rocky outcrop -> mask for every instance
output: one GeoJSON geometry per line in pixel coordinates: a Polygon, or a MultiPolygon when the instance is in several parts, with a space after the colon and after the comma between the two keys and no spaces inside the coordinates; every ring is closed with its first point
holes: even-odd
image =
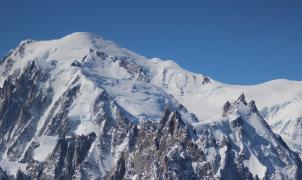
{"type": "Polygon", "coordinates": [[[136,64],[131,62],[128,57],[112,57],[113,61],[118,63],[120,67],[121,67],[128,72],[131,76],[131,78],[136,80],[146,82],[150,82],[150,80],[147,75],[147,74],[143,68],[143,67],[140,66],[136,64]]]}
{"type": "Polygon", "coordinates": [[[203,79],[202,84],[205,84],[210,83],[210,78],[209,80],[208,76],[203,76],[203,79]]]}
{"type": "Polygon", "coordinates": [[[1,119],[0,128],[0,154],[3,154],[6,148],[7,157],[11,160],[16,160],[21,158],[23,152],[26,144],[33,138],[37,124],[44,111],[51,102],[52,95],[52,90],[48,88],[47,92],[43,91],[41,87],[36,82],[42,83],[46,81],[49,75],[43,73],[36,65],[34,60],[24,69],[24,72],[19,77],[9,76],[4,82],[3,86],[0,90],[0,121],[1,119]]]}

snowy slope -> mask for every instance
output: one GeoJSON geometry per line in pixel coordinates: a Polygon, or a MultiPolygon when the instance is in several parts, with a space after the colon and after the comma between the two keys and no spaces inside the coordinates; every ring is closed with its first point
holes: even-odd
{"type": "MultiPolygon", "coordinates": [[[[82,83],[86,92],[81,93],[83,97],[77,101],[72,109],[71,116],[80,116],[76,114],[89,114],[89,105],[94,99],[98,93],[98,86],[105,89],[114,99],[117,102],[136,118],[153,118],[158,120],[165,105],[172,106],[176,104],[165,92],[153,85],[145,82],[148,81],[148,77],[142,77],[144,72],[139,72],[134,68],[142,68],[134,63],[144,63],[145,58],[120,47],[112,42],[108,41],[89,33],[74,33],[59,40],[45,41],[34,41],[28,40],[20,43],[20,47],[27,47],[20,53],[20,49],[14,53],[18,62],[14,62],[13,66],[10,68],[9,73],[5,73],[5,77],[13,74],[16,69],[21,69],[33,60],[46,72],[50,72],[51,80],[49,83],[43,84],[45,91],[49,87],[53,88],[54,97],[53,103],[65,92],[67,88],[77,76],[82,77],[82,83]],[[128,67],[123,67],[126,60],[129,66],[135,70],[129,71],[128,67]],[[27,54],[23,58],[22,54],[27,54]],[[131,64],[131,61],[136,62],[131,64]],[[101,49],[101,51],[96,50],[101,49]]],[[[5,71],[5,67],[0,70],[1,75],[5,71]]],[[[1,78],[3,82],[6,78],[1,78]]]]}
{"type": "MultiPolygon", "coordinates": [[[[121,130],[120,124],[126,123],[125,126],[129,126],[145,120],[159,122],[164,108],[175,109],[189,122],[193,122],[197,119],[183,107],[171,96],[161,89],[151,84],[148,76],[144,69],[137,64],[143,63],[144,58],[118,46],[111,42],[89,33],[75,33],[60,39],[48,41],[34,41],[30,40],[22,41],[16,49],[10,52],[0,64],[1,83],[0,88],[1,92],[0,105],[0,134],[0,159],[6,162],[13,163],[28,161],[37,163],[47,161],[54,156],[54,152],[60,151],[60,145],[63,136],[66,142],[79,141],[84,137],[84,141],[90,149],[86,153],[89,163],[95,163],[95,169],[97,176],[103,176],[114,167],[117,162],[120,152],[127,148],[123,144],[129,142],[125,136],[130,129],[121,130]],[[106,143],[101,140],[90,144],[95,135],[100,139],[108,139],[106,143]],[[106,148],[111,146],[112,150],[99,150],[100,145],[106,148]],[[108,138],[106,133],[111,134],[108,138]],[[18,104],[13,103],[20,100],[18,104]],[[101,155],[106,157],[97,157],[101,155]]],[[[31,167],[35,172],[37,168],[31,167]]]]}
{"type": "MultiPolygon", "coordinates": [[[[201,74],[192,73],[183,69],[172,61],[164,61],[157,58],[149,59],[121,47],[110,41],[90,33],[74,33],[60,39],[47,41],[36,41],[30,40],[22,41],[17,48],[9,52],[0,65],[0,158],[2,162],[17,163],[23,168],[28,164],[28,173],[37,174],[41,163],[47,168],[41,170],[44,178],[79,176],[104,177],[110,175],[115,176],[113,169],[118,167],[122,161],[137,163],[132,157],[138,150],[132,153],[132,144],[137,142],[151,154],[155,150],[152,143],[144,144],[146,139],[155,138],[156,146],[161,137],[163,142],[169,139],[179,143],[190,142],[182,137],[189,138],[191,143],[198,144],[204,138],[212,140],[203,129],[209,128],[215,139],[223,144],[223,139],[236,146],[231,148],[198,146],[201,151],[209,152],[201,162],[195,162],[195,157],[188,157],[182,154],[180,158],[191,158],[192,165],[181,165],[193,170],[197,177],[204,173],[205,166],[216,158],[220,159],[220,168],[215,162],[206,175],[211,176],[223,177],[227,168],[222,165],[229,160],[222,161],[226,150],[236,152],[233,158],[239,158],[243,150],[251,154],[242,160],[236,160],[239,174],[243,177],[264,177],[274,177],[278,173],[285,177],[294,177],[300,173],[300,161],[264,123],[263,117],[276,133],[280,134],[292,149],[301,152],[302,132],[301,122],[302,112],[302,83],[288,80],[277,80],[253,86],[243,86],[223,84],[201,74]],[[256,137],[265,141],[256,142],[257,147],[242,148],[254,142],[252,137],[245,139],[233,135],[239,132],[238,128],[232,129],[232,133],[223,129],[226,123],[228,127],[237,116],[242,118],[255,129],[256,133],[244,125],[243,129],[249,134],[254,133],[256,137]],[[234,105],[232,113],[222,118],[223,106],[226,101],[234,102],[243,91],[248,100],[256,100],[259,111],[256,115],[250,114],[251,108],[246,106],[234,105]],[[261,162],[259,153],[266,156],[264,152],[273,149],[275,153],[267,155],[265,162],[261,162]],[[272,161],[277,161],[288,168],[283,172],[278,164],[269,165],[272,161]],[[171,112],[168,119],[163,114],[168,108],[171,112]],[[169,133],[163,132],[161,127],[156,131],[157,126],[168,128],[169,133]],[[279,156],[280,148],[283,153],[282,157],[273,160],[273,156],[279,156]],[[147,135],[132,136],[137,131],[147,135]],[[69,160],[78,163],[70,168],[69,160]],[[201,133],[194,136],[194,128],[201,133]],[[66,151],[77,152],[72,155],[66,154],[66,151]],[[153,136],[157,133],[165,135],[164,137],[153,136]],[[123,151],[128,157],[120,156],[123,151]],[[240,169],[242,165],[250,170],[240,169]],[[149,125],[153,128],[144,131],[149,125]],[[170,133],[175,131],[182,136],[170,133]],[[175,122],[179,123],[175,130],[175,122]],[[83,169],[90,169],[86,173],[83,169]],[[253,169],[254,165],[260,168],[253,169]]],[[[165,147],[160,154],[173,158],[170,154],[175,144],[168,144],[172,147],[165,147]]],[[[168,166],[164,162],[158,166],[168,166]]],[[[8,172],[10,166],[4,166],[8,172]]]]}
{"type": "Polygon", "coordinates": [[[290,146],[297,152],[302,153],[302,136],[301,132],[302,126],[301,122],[302,114],[302,82],[298,81],[291,81],[283,79],[275,80],[257,85],[244,86],[238,85],[229,85],[218,82],[211,79],[209,83],[202,83],[204,76],[184,71],[177,66],[171,69],[157,71],[155,76],[152,82],[163,88],[167,92],[173,94],[173,96],[199,118],[199,120],[206,121],[217,119],[221,114],[221,109],[224,103],[229,100],[234,100],[242,93],[244,93],[247,99],[256,101],[260,112],[275,132],[281,135],[290,146]],[[164,78],[159,80],[160,73],[164,78]]]}
{"type": "Polygon", "coordinates": [[[233,101],[242,93],[244,93],[247,99],[256,101],[260,112],[265,119],[276,133],[282,136],[292,149],[302,154],[302,90],[302,81],[292,81],[284,79],[279,79],[256,85],[250,85],[246,86],[240,85],[231,85],[218,82],[204,75],[190,72],[183,69],[171,60],[163,61],[157,58],[152,59],[148,59],[144,66],[149,70],[152,83],[164,89],[167,93],[171,94],[191,112],[195,114],[199,120],[206,121],[210,121],[218,118],[221,114],[221,108],[225,102],[229,100],[233,101]]]}

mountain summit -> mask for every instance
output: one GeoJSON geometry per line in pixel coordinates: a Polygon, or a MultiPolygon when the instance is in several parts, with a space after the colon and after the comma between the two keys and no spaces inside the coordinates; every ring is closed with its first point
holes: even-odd
{"type": "Polygon", "coordinates": [[[228,179],[297,179],[302,178],[302,162],[297,151],[301,153],[301,127],[301,123],[302,83],[284,80],[277,80],[254,86],[239,86],[220,83],[205,75],[192,73],[183,69],[171,60],[164,61],[157,58],[149,59],[121,47],[112,42],[93,34],[80,32],[72,34],[57,40],[43,41],[26,40],[21,42],[17,48],[9,52],[0,62],[0,178],[39,179],[228,179]],[[261,106],[256,107],[255,101],[261,106]],[[255,100],[248,103],[248,99],[255,100]]]}

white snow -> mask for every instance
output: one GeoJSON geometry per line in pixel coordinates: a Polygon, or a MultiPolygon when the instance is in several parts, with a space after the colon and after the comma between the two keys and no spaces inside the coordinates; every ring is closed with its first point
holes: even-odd
{"type": "Polygon", "coordinates": [[[135,180],[139,180],[139,178],[140,180],[139,175],[135,174],[137,175],[135,175],[130,179],[135,180]]]}
{"type": "Polygon", "coordinates": [[[117,84],[112,85],[113,83],[107,83],[103,86],[113,99],[122,107],[128,112],[135,117],[139,119],[142,118],[152,120],[159,120],[160,117],[166,103],[163,99],[165,99],[172,104],[170,97],[166,95],[163,91],[155,87],[148,84],[130,81],[124,80],[120,80],[117,84]]]}
{"type": "Polygon", "coordinates": [[[226,156],[227,146],[225,146],[219,149],[219,154],[221,158],[221,162],[220,167],[221,169],[225,167],[226,156]]]}
{"type": "Polygon", "coordinates": [[[83,77],[82,77],[80,81],[81,87],[80,86],[80,91],[78,96],[73,103],[70,109],[71,109],[68,116],[69,117],[71,126],[74,126],[75,130],[74,130],[77,135],[86,135],[92,132],[97,132],[96,125],[92,121],[94,117],[93,116],[93,105],[97,97],[101,94],[103,90],[99,88],[96,87],[93,82],[90,81],[83,77]]]}
{"type": "Polygon", "coordinates": [[[37,147],[34,151],[33,159],[39,161],[45,161],[46,157],[52,153],[57,143],[57,137],[43,135],[43,136],[37,138],[38,144],[39,142],[39,147],[37,147]]]}
{"type": "Polygon", "coordinates": [[[0,167],[9,175],[13,175],[14,177],[17,173],[19,169],[24,172],[26,171],[26,168],[27,164],[19,163],[14,161],[0,160],[0,167]]]}
{"type": "Polygon", "coordinates": [[[265,177],[265,175],[267,168],[259,162],[257,158],[252,154],[251,153],[250,158],[248,161],[244,161],[245,166],[247,167],[254,176],[255,178],[256,174],[260,180],[261,179],[265,177]]]}

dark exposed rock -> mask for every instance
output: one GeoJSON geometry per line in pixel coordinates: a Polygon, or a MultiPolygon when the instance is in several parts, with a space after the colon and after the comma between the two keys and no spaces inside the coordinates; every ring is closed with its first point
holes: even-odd
{"type": "MultiPolygon", "coordinates": [[[[182,120],[180,115],[177,111],[174,112],[166,108],[159,123],[145,122],[140,125],[139,134],[137,138],[136,145],[137,151],[125,152],[124,156],[126,164],[130,165],[132,166],[127,166],[125,177],[130,177],[134,175],[144,174],[144,178],[148,179],[153,178],[159,179],[163,178],[168,179],[199,179],[202,177],[208,177],[207,170],[200,170],[198,173],[193,170],[192,163],[194,161],[205,161],[203,152],[196,145],[194,132],[192,127],[186,125],[182,120]],[[153,128],[157,126],[159,128],[153,128]]],[[[211,165],[201,167],[204,168],[211,169],[211,165]]]]}
{"type": "MultiPolygon", "coordinates": [[[[51,89],[49,89],[49,95],[40,88],[38,84],[35,84],[36,81],[41,82],[45,82],[49,75],[43,74],[35,64],[34,60],[24,69],[24,73],[16,79],[12,77],[5,81],[2,89],[0,89],[0,99],[2,100],[0,104],[0,144],[3,149],[9,145],[7,154],[9,158],[14,159],[20,158],[21,154],[25,147],[23,146],[28,142],[29,142],[34,135],[35,129],[39,120],[47,106],[50,104],[52,96],[51,95],[51,89]],[[13,137],[18,139],[12,143],[8,143],[13,137]],[[6,134],[8,138],[2,139],[6,134]]],[[[0,147],[0,154],[2,150],[0,147]]]]}
{"type": "Polygon", "coordinates": [[[221,180],[226,180],[230,179],[239,180],[245,179],[246,180],[253,180],[253,177],[251,173],[240,163],[236,163],[234,159],[235,159],[234,155],[230,150],[230,146],[229,144],[228,150],[226,154],[225,167],[222,169],[221,174],[221,180]]]}
{"type": "Polygon", "coordinates": [[[228,101],[224,104],[223,109],[223,115],[221,116],[226,117],[227,116],[231,108],[231,103],[228,101]]]}
{"type": "Polygon", "coordinates": [[[82,59],[81,62],[84,62],[86,60],[87,56],[86,54],[82,59]]]}
{"type": "Polygon", "coordinates": [[[134,79],[140,81],[146,82],[150,82],[150,80],[147,75],[147,74],[144,69],[140,66],[136,64],[129,61],[127,57],[115,57],[114,60],[118,62],[120,67],[124,68],[132,77],[132,79],[134,79]]]}
{"type": "Polygon", "coordinates": [[[16,180],[30,180],[31,179],[30,176],[29,176],[21,171],[19,168],[16,175],[16,180]]]}
{"type": "Polygon", "coordinates": [[[71,66],[80,67],[82,66],[80,62],[76,60],[72,62],[71,65],[71,66]]]}
{"type": "Polygon", "coordinates": [[[50,178],[47,171],[47,168],[54,170],[54,177],[50,177],[57,179],[72,179],[75,173],[81,166],[83,162],[86,157],[87,153],[91,147],[91,144],[95,141],[96,135],[92,133],[86,136],[80,135],[82,136],[76,136],[59,140],[54,150],[47,160],[44,164],[44,167],[41,172],[38,167],[34,167],[35,171],[30,171],[33,173],[32,176],[38,175],[40,179],[46,179],[50,178]]]}
{"type": "Polygon", "coordinates": [[[4,170],[0,167],[0,180],[6,180],[13,179],[9,177],[4,170]]]}
{"type": "Polygon", "coordinates": [[[24,155],[23,156],[22,160],[20,161],[23,163],[34,163],[33,156],[34,149],[35,149],[40,146],[39,145],[37,142],[32,142],[27,149],[24,155]]]}
{"type": "Polygon", "coordinates": [[[57,101],[51,110],[48,117],[46,118],[46,122],[45,124],[39,133],[42,135],[43,134],[52,136],[59,135],[60,137],[64,137],[68,131],[70,127],[69,125],[68,110],[71,105],[76,97],[77,94],[80,89],[80,84],[77,84],[80,78],[78,76],[69,87],[57,101]],[[59,112],[60,113],[55,113],[55,112],[59,112]]]}
{"type": "Polygon", "coordinates": [[[122,154],[117,163],[116,171],[115,172],[111,178],[111,180],[122,180],[125,174],[126,170],[125,164],[124,155],[122,154]]]}
{"type": "Polygon", "coordinates": [[[236,119],[231,121],[231,127],[233,128],[240,127],[242,125],[243,121],[241,117],[237,117],[236,119]]]}
{"type": "Polygon", "coordinates": [[[237,98],[236,103],[244,103],[242,104],[247,105],[247,102],[246,102],[244,93],[242,93],[238,99],[237,98]]]}
{"type": "Polygon", "coordinates": [[[135,145],[137,141],[137,138],[139,134],[139,130],[137,126],[138,125],[134,125],[134,126],[131,130],[129,136],[129,151],[133,151],[135,149],[135,145]]]}
{"type": "Polygon", "coordinates": [[[11,69],[13,65],[13,59],[11,58],[6,58],[8,59],[4,59],[4,60],[0,62],[2,66],[3,64],[4,68],[4,71],[2,72],[2,76],[4,76],[4,77],[8,75],[8,73],[11,69]]]}
{"type": "Polygon", "coordinates": [[[100,51],[96,51],[96,56],[102,58],[100,59],[104,60],[109,56],[105,53],[100,51]]]}
{"type": "Polygon", "coordinates": [[[205,84],[210,83],[210,79],[206,76],[203,76],[203,79],[202,84],[205,84]]]}
{"type": "Polygon", "coordinates": [[[248,105],[250,110],[252,111],[250,112],[257,113],[258,113],[258,110],[255,104],[255,101],[251,101],[248,105]]]}

